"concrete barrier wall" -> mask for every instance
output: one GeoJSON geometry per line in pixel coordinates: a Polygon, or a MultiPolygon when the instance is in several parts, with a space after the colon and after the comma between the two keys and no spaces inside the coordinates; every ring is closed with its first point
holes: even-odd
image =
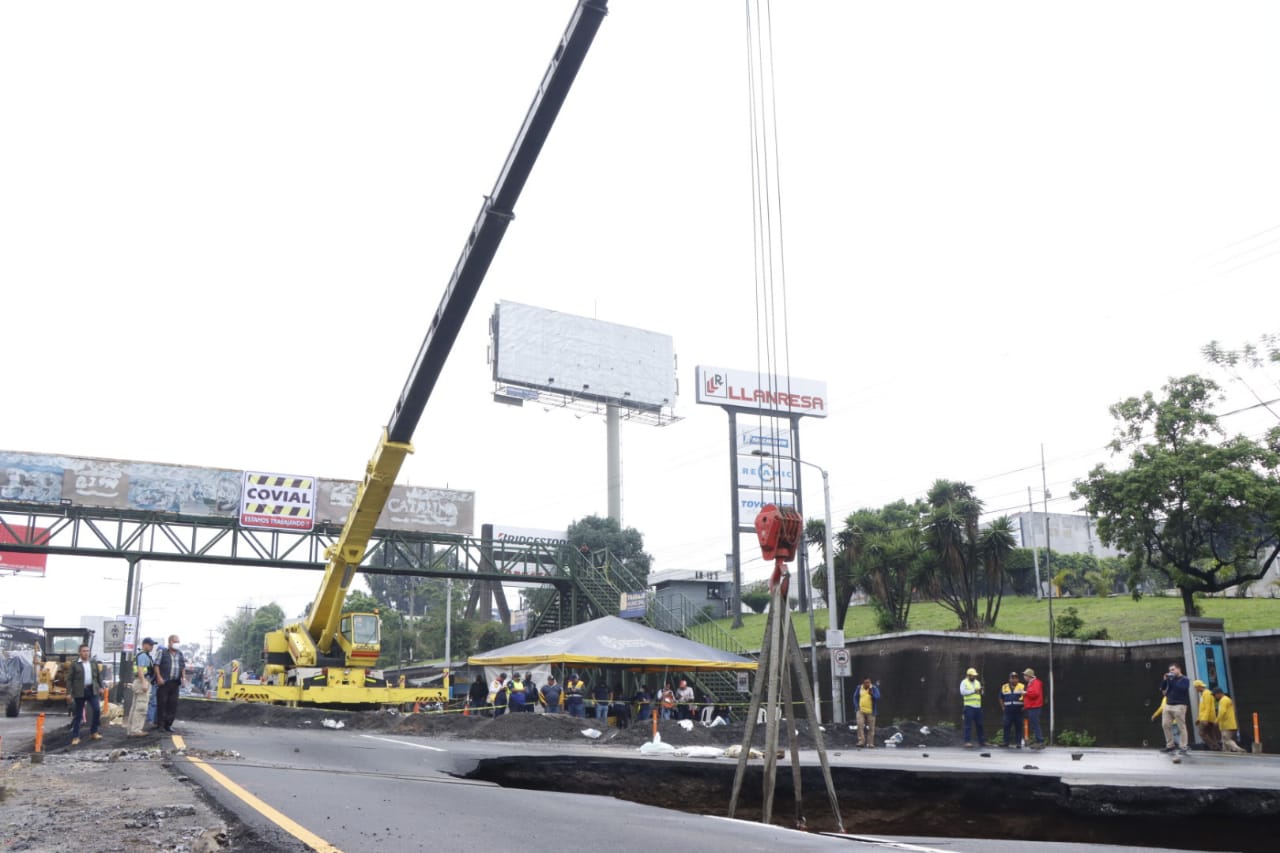
{"type": "MultiPolygon", "coordinates": [[[[984,716],[988,736],[1000,730],[999,685],[1007,680],[1010,672],[1032,667],[1049,688],[1050,678],[1050,644],[1045,638],[939,632],[913,632],[865,638],[848,642],[854,677],[845,680],[846,717],[851,721],[853,689],[867,674],[880,683],[879,725],[896,720],[919,720],[927,725],[962,722],[962,707],[958,687],[968,667],[976,667],[984,684],[984,716]]],[[[1055,731],[1089,732],[1100,746],[1133,747],[1164,746],[1159,723],[1149,719],[1161,702],[1159,684],[1169,663],[1183,663],[1181,639],[1134,642],[1055,640],[1052,690],[1055,731]]],[[[1252,712],[1260,714],[1262,741],[1266,752],[1280,752],[1280,630],[1227,635],[1227,643],[1242,741],[1247,750],[1252,740],[1252,712]]],[[[825,650],[820,650],[821,695],[830,699],[830,664],[825,650]]],[[[824,706],[823,717],[830,720],[830,706],[824,706]]],[[[1042,721],[1047,736],[1048,711],[1042,721]]]]}

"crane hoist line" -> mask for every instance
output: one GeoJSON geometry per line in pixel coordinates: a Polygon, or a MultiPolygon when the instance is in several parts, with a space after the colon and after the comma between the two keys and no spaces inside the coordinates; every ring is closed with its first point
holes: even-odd
{"type": "Polygon", "coordinates": [[[252,701],[355,706],[437,701],[446,698],[448,688],[411,688],[390,685],[373,666],[380,655],[380,622],[377,613],[342,613],[342,606],[406,456],[413,451],[411,440],[438,378],[512,218],[519,197],[607,11],[607,0],[579,0],[493,187],[487,195],[432,319],[404,386],[369,462],[338,540],[326,550],[326,566],[321,585],[306,618],[265,635],[261,684],[240,682],[238,662],[219,677],[218,698],[252,701]]]}

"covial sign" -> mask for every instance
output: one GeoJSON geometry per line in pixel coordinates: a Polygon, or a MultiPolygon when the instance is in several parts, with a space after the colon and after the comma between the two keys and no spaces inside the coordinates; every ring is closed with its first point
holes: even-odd
{"type": "Polygon", "coordinates": [[[312,531],[315,522],[316,478],[256,472],[244,472],[240,514],[240,526],[250,528],[288,530],[298,532],[312,531]]]}

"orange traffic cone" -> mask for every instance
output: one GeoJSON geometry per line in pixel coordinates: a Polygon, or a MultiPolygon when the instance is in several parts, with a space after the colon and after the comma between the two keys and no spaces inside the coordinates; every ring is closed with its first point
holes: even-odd
{"type": "Polygon", "coordinates": [[[469,716],[469,699],[464,706],[463,712],[464,716],[469,716]]]}

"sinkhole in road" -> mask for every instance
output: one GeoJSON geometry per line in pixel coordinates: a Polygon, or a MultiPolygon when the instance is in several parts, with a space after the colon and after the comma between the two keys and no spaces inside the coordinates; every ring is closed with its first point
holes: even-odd
{"type": "MultiPolygon", "coordinates": [[[[1271,850],[1280,831],[1280,798],[1272,791],[1249,789],[1194,789],[1152,786],[1069,784],[1054,776],[1000,772],[965,773],[834,766],[831,771],[847,833],[931,836],[1142,845],[1209,850],[1271,850]]],[[[617,756],[563,756],[483,758],[465,777],[514,788],[598,795],[696,814],[727,815],[736,760],[658,760],[617,756]]],[[[800,812],[811,832],[838,831],[819,767],[802,767],[800,812]]],[[[757,760],[748,765],[737,812],[739,818],[757,822],[761,816],[763,765],[757,760]]],[[[779,826],[795,826],[796,809],[790,765],[779,764],[772,821],[779,826]]]]}

